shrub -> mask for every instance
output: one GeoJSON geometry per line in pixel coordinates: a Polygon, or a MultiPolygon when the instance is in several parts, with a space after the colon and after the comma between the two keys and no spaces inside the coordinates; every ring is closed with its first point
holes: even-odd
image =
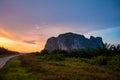
{"type": "MultiPolygon", "coordinates": [[[[51,52],[52,53],[48,53],[48,51],[46,50],[42,50],[40,53],[43,55],[48,54],[61,54],[65,57],[69,57],[82,58],[89,58],[89,59],[94,57],[101,56],[113,56],[120,55],[120,45],[114,46],[116,45],[111,45],[106,43],[101,46],[96,47],[98,48],[92,48],[84,49],[74,50],[67,52],[68,51],[58,49],[51,52]]],[[[102,58],[101,59],[102,61],[102,58]]]]}
{"type": "Polygon", "coordinates": [[[119,71],[120,71],[120,55],[112,57],[110,61],[108,63],[108,67],[112,69],[112,70],[119,71]]]}
{"type": "Polygon", "coordinates": [[[93,62],[93,64],[102,65],[107,65],[109,58],[108,58],[104,56],[97,56],[99,57],[94,57],[92,64],[93,62]]]}
{"type": "Polygon", "coordinates": [[[64,56],[61,54],[48,54],[50,55],[45,55],[43,59],[46,60],[51,60],[56,61],[60,61],[64,60],[64,56]]]}
{"type": "Polygon", "coordinates": [[[48,54],[48,51],[44,49],[45,50],[43,50],[39,53],[43,55],[48,54]]]}
{"type": "Polygon", "coordinates": [[[1,47],[0,48],[0,55],[4,55],[8,54],[6,55],[11,54],[17,54],[19,53],[15,51],[11,51],[5,48],[1,47]]]}

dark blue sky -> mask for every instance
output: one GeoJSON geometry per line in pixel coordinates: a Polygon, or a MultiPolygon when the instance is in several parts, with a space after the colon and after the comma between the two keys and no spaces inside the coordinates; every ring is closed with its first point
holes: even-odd
{"type": "MultiPolygon", "coordinates": [[[[118,27],[120,27],[120,0],[0,0],[0,23],[4,29],[8,31],[15,36],[21,35],[21,33],[24,33],[26,37],[34,36],[38,36],[40,40],[46,40],[48,37],[56,35],[60,33],[67,32],[73,32],[82,33],[82,34],[94,31],[99,31],[104,30],[113,29],[114,27],[114,30],[119,29],[118,27]]],[[[113,33],[118,34],[120,34],[120,30],[113,33]]],[[[116,38],[118,41],[120,38],[119,39],[116,38]]],[[[114,42],[114,41],[115,40],[111,41],[114,42]]],[[[107,32],[110,33],[112,32],[107,32]]]]}

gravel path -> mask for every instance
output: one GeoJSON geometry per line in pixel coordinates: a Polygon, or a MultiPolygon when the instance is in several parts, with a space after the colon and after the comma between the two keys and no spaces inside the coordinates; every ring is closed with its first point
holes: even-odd
{"type": "Polygon", "coordinates": [[[0,70],[7,62],[8,61],[12,58],[20,55],[13,55],[11,56],[0,58],[0,70]]]}

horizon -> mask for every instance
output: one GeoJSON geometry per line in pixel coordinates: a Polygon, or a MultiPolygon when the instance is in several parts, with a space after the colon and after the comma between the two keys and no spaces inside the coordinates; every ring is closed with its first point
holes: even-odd
{"type": "Polygon", "coordinates": [[[106,42],[112,44],[116,44],[114,45],[120,44],[120,36],[119,38],[120,32],[120,1],[118,0],[108,0],[110,1],[104,0],[54,0],[35,0],[37,1],[31,0],[22,0],[18,1],[14,0],[1,0],[0,3],[0,47],[4,47],[10,50],[22,52],[33,52],[40,51],[43,49],[46,42],[49,37],[55,36],[55,37],[59,35],[60,34],[70,32],[74,33],[81,34],[88,38],[91,36],[100,37],[102,37],[104,43],[106,42]]]}

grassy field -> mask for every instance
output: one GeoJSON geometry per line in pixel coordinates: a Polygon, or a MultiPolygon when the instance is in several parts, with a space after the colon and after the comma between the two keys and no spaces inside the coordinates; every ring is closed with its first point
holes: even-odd
{"type": "Polygon", "coordinates": [[[120,78],[120,70],[119,66],[120,62],[118,58],[120,58],[120,56],[108,57],[110,58],[106,57],[104,58],[100,56],[96,58],[91,59],[83,58],[73,58],[65,57],[61,55],[41,55],[43,56],[36,54],[25,54],[27,55],[22,55],[18,57],[11,59],[5,66],[5,67],[0,70],[0,80],[119,80],[120,78]],[[107,58],[107,62],[106,60],[107,58]],[[116,61],[117,60],[119,61],[116,61]],[[116,63],[117,62],[119,63],[116,63]]]}

